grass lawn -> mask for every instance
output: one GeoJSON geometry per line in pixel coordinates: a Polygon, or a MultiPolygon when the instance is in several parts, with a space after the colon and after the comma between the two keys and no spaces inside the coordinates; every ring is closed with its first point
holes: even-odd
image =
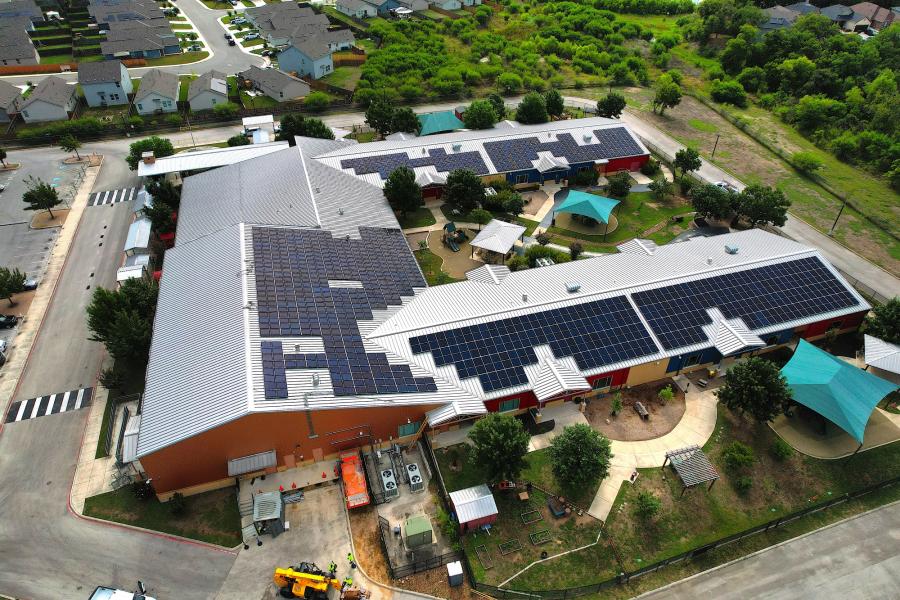
{"type": "Polygon", "coordinates": [[[422,271],[428,285],[433,286],[456,282],[460,280],[450,276],[441,269],[442,259],[427,249],[414,251],[414,255],[422,271]]]}
{"type": "Polygon", "coordinates": [[[516,216],[518,217],[514,217],[515,222],[519,224],[526,227],[525,236],[531,236],[536,228],[540,223],[536,221],[531,220],[520,217],[516,216]]]}
{"type": "Polygon", "coordinates": [[[199,76],[193,75],[180,75],[179,78],[180,82],[179,95],[179,101],[184,102],[188,100],[189,87],[191,82],[199,76]]]}
{"type": "Polygon", "coordinates": [[[209,56],[209,52],[205,51],[199,51],[195,52],[187,52],[158,58],[146,59],[147,66],[160,66],[186,64],[196,62],[204,59],[209,56]]]}
{"type": "Polygon", "coordinates": [[[266,41],[261,38],[258,38],[250,40],[241,40],[241,47],[254,47],[263,45],[266,41]]]}
{"type": "Polygon", "coordinates": [[[140,500],[135,498],[130,485],[115,491],[86,498],[84,514],[90,516],[199,540],[232,548],[241,542],[239,513],[234,490],[230,488],[191,496],[185,498],[186,508],[185,513],[178,517],[172,515],[169,507],[156,499],[140,500]]]}
{"type": "Polygon", "coordinates": [[[240,93],[241,102],[245,108],[269,108],[277,106],[278,102],[271,98],[265,95],[250,96],[245,90],[240,93]]]}
{"type": "Polygon", "coordinates": [[[227,2],[223,2],[216,0],[202,0],[203,3],[207,8],[219,10],[227,10],[233,8],[231,4],[227,2]]]}
{"type": "Polygon", "coordinates": [[[365,131],[363,132],[359,132],[354,135],[350,136],[357,140],[360,143],[366,143],[374,141],[377,137],[377,133],[373,131],[365,131]]]}
{"type": "Polygon", "coordinates": [[[406,229],[429,226],[436,223],[434,216],[428,208],[422,206],[415,211],[398,217],[398,220],[402,229],[406,229]]]}
{"type": "Polygon", "coordinates": [[[41,56],[40,60],[40,64],[58,64],[73,63],[75,62],[73,58],[72,54],[60,54],[62,55],[45,56],[41,56]]]}
{"type": "Polygon", "coordinates": [[[171,26],[174,31],[189,31],[193,30],[192,25],[185,23],[172,23],[171,26]]]}
{"type": "Polygon", "coordinates": [[[720,406],[716,432],[704,448],[722,478],[708,493],[705,488],[689,490],[680,498],[681,486],[672,470],[644,469],[634,486],[623,484],[607,522],[607,532],[617,545],[627,570],[635,569],[833,497],[900,474],[900,444],[893,444],[858,454],[851,462],[819,460],[797,454],[780,463],[770,453],[776,435],[769,427],[742,420],[720,406]],[[733,485],[736,476],[729,473],[722,458],[723,450],[735,440],[745,443],[753,449],[756,462],[746,473],[753,479],[753,487],[744,494],[738,493],[733,485]],[[631,508],[639,491],[650,491],[660,498],[663,505],[659,515],[649,524],[632,515],[631,508]]]}
{"type": "Polygon", "coordinates": [[[342,66],[334,69],[333,72],[322,78],[324,82],[334,86],[349,90],[355,90],[356,86],[361,74],[361,68],[354,66],[342,66]]]}

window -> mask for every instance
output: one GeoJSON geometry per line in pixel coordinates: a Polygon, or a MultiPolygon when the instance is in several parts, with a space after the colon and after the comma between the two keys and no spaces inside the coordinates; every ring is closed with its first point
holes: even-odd
{"type": "Polygon", "coordinates": [[[398,428],[398,437],[403,437],[413,435],[417,433],[422,422],[415,421],[417,422],[413,422],[405,424],[401,424],[398,428]]]}
{"type": "Polygon", "coordinates": [[[682,368],[686,368],[697,365],[699,364],[701,355],[699,353],[691,355],[685,358],[682,368]]]}
{"type": "Polygon", "coordinates": [[[520,400],[521,399],[517,398],[501,401],[497,412],[504,412],[516,410],[520,407],[520,400]]]}
{"type": "Polygon", "coordinates": [[[110,95],[110,100],[119,100],[120,97],[119,94],[115,93],[111,94],[110,95]]]}
{"type": "Polygon", "coordinates": [[[140,111],[144,110],[143,109],[142,104],[138,103],[140,104],[137,104],[137,109],[140,111]]]}
{"type": "Polygon", "coordinates": [[[610,375],[596,380],[591,384],[593,390],[598,390],[610,387],[612,379],[610,375]]]}
{"type": "Polygon", "coordinates": [[[520,174],[516,175],[516,183],[518,184],[522,184],[527,183],[527,175],[523,174],[520,174]]]}
{"type": "Polygon", "coordinates": [[[28,118],[29,116],[29,115],[27,110],[23,110],[22,113],[23,117],[28,118]]]}
{"type": "Polygon", "coordinates": [[[164,100],[162,103],[163,106],[167,108],[170,107],[171,107],[172,102],[168,100],[164,100]]]}
{"type": "Polygon", "coordinates": [[[122,87],[121,86],[119,82],[115,82],[115,86],[118,88],[122,87]]]}
{"type": "Polygon", "coordinates": [[[769,346],[773,346],[778,344],[779,342],[779,336],[775,335],[774,335],[765,340],[766,345],[769,346]]]}

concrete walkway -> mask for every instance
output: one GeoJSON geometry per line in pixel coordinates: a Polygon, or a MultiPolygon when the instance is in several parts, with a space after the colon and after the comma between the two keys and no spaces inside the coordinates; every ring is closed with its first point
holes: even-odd
{"type": "Polygon", "coordinates": [[[612,458],[609,476],[603,480],[588,511],[591,516],[605,521],[613,505],[621,484],[628,479],[636,468],[662,467],[666,451],[693,445],[703,446],[714,432],[717,415],[716,410],[717,400],[712,389],[702,389],[692,385],[685,396],[686,408],[681,420],[672,431],[658,438],[635,442],[612,441],[612,458]]]}

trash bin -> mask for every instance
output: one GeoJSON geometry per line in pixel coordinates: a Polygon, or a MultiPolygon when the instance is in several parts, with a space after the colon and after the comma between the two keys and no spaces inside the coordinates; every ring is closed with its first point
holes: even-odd
{"type": "Polygon", "coordinates": [[[463,570],[460,560],[447,564],[448,576],[448,582],[451,587],[461,586],[464,583],[463,570]]]}

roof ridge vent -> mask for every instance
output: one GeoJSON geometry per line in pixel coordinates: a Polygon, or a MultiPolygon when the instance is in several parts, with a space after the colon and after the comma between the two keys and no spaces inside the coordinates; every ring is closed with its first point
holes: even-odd
{"type": "Polygon", "coordinates": [[[593,136],[591,134],[587,134],[587,133],[583,135],[583,141],[585,142],[589,142],[591,141],[593,136]]]}
{"type": "Polygon", "coordinates": [[[727,245],[726,243],[725,248],[725,252],[728,254],[734,255],[738,254],[739,250],[739,247],[735,245],[727,245]]]}
{"type": "Polygon", "coordinates": [[[456,143],[452,145],[452,150],[455,152],[459,152],[461,149],[461,145],[460,143],[456,143]]]}
{"type": "Polygon", "coordinates": [[[581,284],[577,282],[567,282],[566,285],[567,292],[572,293],[577,293],[581,288],[581,284]]]}

